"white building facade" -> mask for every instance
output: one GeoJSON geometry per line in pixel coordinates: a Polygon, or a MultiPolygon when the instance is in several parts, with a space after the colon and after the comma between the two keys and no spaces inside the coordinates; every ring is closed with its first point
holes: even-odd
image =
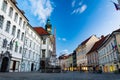
{"type": "Polygon", "coordinates": [[[40,27],[34,27],[35,31],[41,36],[41,48],[40,61],[40,67],[42,71],[45,71],[46,69],[56,63],[52,63],[54,62],[54,58],[52,57],[53,53],[53,44],[52,37],[53,39],[52,35],[49,34],[44,28],[40,27]]]}
{"type": "Polygon", "coordinates": [[[41,47],[41,38],[37,33],[32,27],[30,24],[28,24],[26,30],[25,41],[24,42],[23,51],[22,62],[21,69],[22,73],[23,71],[27,72],[34,71],[38,71],[40,67],[40,61],[41,47]]]}
{"type": "Polygon", "coordinates": [[[23,11],[20,10],[16,5],[16,4],[15,0],[0,0],[0,71],[4,72],[8,71],[13,72],[13,71],[17,72],[20,71],[20,68],[22,56],[22,52],[24,43],[25,29],[26,25],[28,21],[26,17],[24,15],[23,11]]]}
{"type": "Polygon", "coordinates": [[[51,27],[50,20],[46,21],[48,22],[45,32],[48,34],[42,35],[38,33],[43,31],[40,30],[39,32],[35,31],[29,23],[28,19],[25,17],[24,13],[25,12],[21,10],[17,7],[17,3],[16,0],[0,0],[0,71],[3,72],[24,72],[35,71],[39,70],[41,65],[40,64],[41,59],[45,59],[47,64],[49,65],[53,65],[55,64],[54,62],[56,59],[56,57],[53,57],[56,55],[55,48],[56,47],[54,43],[55,39],[54,35],[51,34],[51,27]]]}
{"type": "Polygon", "coordinates": [[[119,51],[120,47],[119,48],[120,41],[119,43],[120,37],[120,30],[116,30],[118,31],[114,31],[102,45],[98,50],[99,61],[99,65],[103,72],[112,72],[116,70],[119,70],[120,68],[120,55],[119,51]]]}

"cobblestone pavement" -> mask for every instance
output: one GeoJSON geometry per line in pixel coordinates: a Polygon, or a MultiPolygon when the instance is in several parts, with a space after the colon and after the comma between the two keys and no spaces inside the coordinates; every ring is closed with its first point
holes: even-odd
{"type": "Polygon", "coordinates": [[[24,72],[20,73],[15,72],[17,73],[0,73],[0,80],[120,80],[120,74],[106,73],[99,74],[91,73],[86,73],[74,72],[60,73],[46,73],[34,72],[22,73],[24,72]]]}

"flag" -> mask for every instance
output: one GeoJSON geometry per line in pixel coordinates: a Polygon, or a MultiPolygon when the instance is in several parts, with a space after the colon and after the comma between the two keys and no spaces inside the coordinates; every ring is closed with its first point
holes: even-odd
{"type": "Polygon", "coordinates": [[[17,40],[15,45],[18,46],[18,42],[17,40]]]}
{"type": "Polygon", "coordinates": [[[114,47],[113,43],[111,43],[112,49],[114,49],[114,47]]]}
{"type": "Polygon", "coordinates": [[[116,10],[120,10],[120,4],[115,4],[117,3],[113,2],[114,6],[115,6],[116,10]]]}

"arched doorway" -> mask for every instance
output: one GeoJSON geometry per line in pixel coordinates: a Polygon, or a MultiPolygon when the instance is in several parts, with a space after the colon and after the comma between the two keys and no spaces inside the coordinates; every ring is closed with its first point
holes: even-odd
{"type": "Polygon", "coordinates": [[[9,65],[8,66],[9,62],[9,58],[8,57],[4,57],[2,61],[1,70],[1,72],[6,72],[9,65]]]}
{"type": "Polygon", "coordinates": [[[33,71],[34,67],[34,63],[32,63],[31,66],[31,71],[33,71]]]}

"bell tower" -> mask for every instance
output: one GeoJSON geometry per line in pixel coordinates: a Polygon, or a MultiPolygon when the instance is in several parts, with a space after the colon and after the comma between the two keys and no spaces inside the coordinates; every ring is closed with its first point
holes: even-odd
{"type": "Polygon", "coordinates": [[[45,26],[45,30],[50,34],[52,34],[52,26],[50,22],[50,19],[48,18],[45,26]]]}

